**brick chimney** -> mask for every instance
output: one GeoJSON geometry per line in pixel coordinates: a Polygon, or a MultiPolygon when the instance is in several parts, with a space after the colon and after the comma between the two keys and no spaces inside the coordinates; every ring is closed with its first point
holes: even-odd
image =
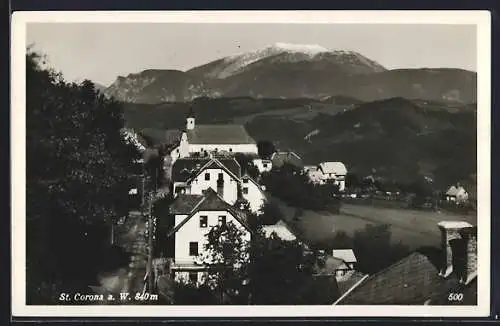
{"type": "Polygon", "coordinates": [[[461,240],[463,236],[459,233],[464,230],[472,227],[472,225],[466,222],[458,221],[443,221],[437,224],[441,231],[442,253],[443,257],[442,262],[442,266],[439,273],[440,276],[447,277],[453,272],[454,262],[453,256],[454,252],[461,251],[460,249],[456,249],[452,248],[452,243],[457,240],[461,240]]]}
{"type": "Polygon", "coordinates": [[[464,269],[461,274],[459,282],[467,285],[471,281],[477,276],[477,227],[469,227],[461,230],[460,233],[464,242],[464,246],[465,252],[463,253],[465,258],[464,269]]]}

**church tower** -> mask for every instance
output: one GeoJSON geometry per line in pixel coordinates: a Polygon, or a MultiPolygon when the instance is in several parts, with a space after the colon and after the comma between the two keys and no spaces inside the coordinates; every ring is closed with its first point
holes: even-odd
{"type": "Polygon", "coordinates": [[[187,116],[186,123],[186,130],[193,130],[195,127],[195,118],[194,113],[192,108],[191,107],[187,116]]]}

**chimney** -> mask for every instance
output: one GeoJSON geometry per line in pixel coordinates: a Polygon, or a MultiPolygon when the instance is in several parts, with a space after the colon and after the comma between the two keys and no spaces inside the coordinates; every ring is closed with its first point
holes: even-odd
{"type": "Polygon", "coordinates": [[[462,229],[460,233],[464,242],[464,251],[463,253],[465,262],[463,268],[460,279],[459,278],[460,283],[467,284],[474,279],[477,275],[477,227],[470,227],[462,229]]]}
{"type": "Polygon", "coordinates": [[[448,277],[453,271],[454,260],[453,257],[454,251],[460,251],[460,249],[456,249],[452,247],[452,243],[455,248],[461,245],[457,240],[461,240],[462,238],[460,231],[472,227],[472,225],[466,222],[458,221],[443,221],[437,224],[441,231],[442,253],[443,256],[442,263],[439,275],[443,277],[448,277]]]}

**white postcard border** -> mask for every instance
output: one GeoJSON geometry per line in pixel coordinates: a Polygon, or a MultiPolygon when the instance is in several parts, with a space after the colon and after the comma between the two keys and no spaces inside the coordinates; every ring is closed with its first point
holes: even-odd
{"type": "Polygon", "coordinates": [[[491,70],[491,17],[489,11],[245,11],[194,11],[160,12],[83,11],[77,12],[55,11],[51,12],[16,12],[12,15],[11,44],[11,144],[12,244],[12,316],[17,317],[204,317],[411,317],[484,317],[490,314],[490,235],[491,226],[490,195],[491,70]],[[478,260],[489,264],[478,264],[478,306],[472,306],[256,306],[82,306],[26,306],[26,272],[25,169],[26,165],[25,82],[26,24],[35,22],[60,23],[66,22],[153,23],[297,23],[309,24],[316,23],[436,24],[473,24],[477,26],[477,91],[478,121],[477,136],[479,198],[478,196],[478,260]]]}

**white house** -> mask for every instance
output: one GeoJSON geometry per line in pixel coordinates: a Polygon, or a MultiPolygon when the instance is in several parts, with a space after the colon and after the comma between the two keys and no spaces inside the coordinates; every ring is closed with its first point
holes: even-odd
{"type": "Polygon", "coordinates": [[[271,171],[272,167],[272,161],[270,160],[260,158],[256,158],[252,160],[252,161],[255,167],[258,169],[259,173],[262,173],[271,171]]]}
{"type": "Polygon", "coordinates": [[[258,148],[254,139],[249,136],[243,125],[231,124],[222,124],[196,125],[194,114],[190,112],[186,120],[186,129],[181,135],[178,146],[169,152],[174,162],[177,158],[184,158],[192,154],[196,153],[200,154],[214,152],[242,153],[256,155],[258,154],[258,148]]]}
{"type": "Polygon", "coordinates": [[[208,261],[201,259],[206,252],[205,245],[207,242],[206,234],[216,225],[231,222],[237,226],[243,233],[244,240],[250,241],[251,235],[249,227],[247,226],[244,214],[227,203],[210,188],[201,195],[178,195],[170,207],[170,214],[175,216],[175,224],[172,230],[168,232],[167,237],[174,236],[175,247],[173,261],[171,268],[175,276],[175,281],[186,282],[190,282],[196,285],[200,284],[205,276],[208,268],[205,264],[208,261]]]}
{"type": "Polygon", "coordinates": [[[253,213],[262,214],[261,209],[267,199],[263,189],[263,186],[259,185],[256,181],[246,174],[241,178],[241,196],[249,203],[250,209],[253,213]]]}
{"type": "Polygon", "coordinates": [[[327,182],[332,181],[339,186],[339,191],[345,191],[345,179],[347,172],[346,166],[341,162],[323,162],[318,165],[318,170],[321,174],[320,179],[323,184],[327,182]]]}
{"type": "Polygon", "coordinates": [[[458,185],[457,186],[453,185],[447,190],[446,194],[446,201],[450,202],[463,203],[467,201],[468,199],[468,194],[464,188],[462,186],[458,185]]]}
{"type": "Polygon", "coordinates": [[[190,158],[177,159],[172,168],[172,180],[174,197],[178,194],[194,194],[201,195],[203,191],[210,188],[217,192],[228,204],[234,204],[238,198],[238,190],[241,174],[241,168],[237,161],[233,158],[190,158]]]}

